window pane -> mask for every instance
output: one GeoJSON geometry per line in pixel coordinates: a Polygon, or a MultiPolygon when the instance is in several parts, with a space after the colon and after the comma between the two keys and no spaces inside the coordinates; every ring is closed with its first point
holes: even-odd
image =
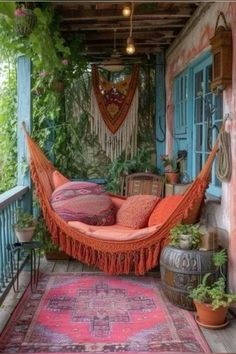
{"type": "Polygon", "coordinates": [[[199,71],[199,72],[195,74],[195,97],[198,97],[202,95],[203,93],[203,71],[199,71]]]}
{"type": "Polygon", "coordinates": [[[196,128],[196,151],[201,152],[202,150],[202,125],[197,125],[196,128]]]}
{"type": "Polygon", "coordinates": [[[195,166],[197,174],[201,169],[202,165],[202,154],[198,153],[196,153],[196,161],[195,166]]]}
{"type": "Polygon", "coordinates": [[[212,137],[213,133],[212,135],[213,132],[211,128],[206,125],[205,134],[205,150],[206,152],[210,152],[212,149],[212,137]]]}
{"type": "Polygon", "coordinates": [[[203,110],[203,106],[202,97],[200,97],[195,100],[195,123],[199,123],[203,121],[203,113],[202,115],[203,110]]]}
{"type": "Polygon", "coordinates": [[[212,65],[210,65],[206,67],[206,72],[205,87],[206,92],[211,92],[211,88],[212,74],[212,65]]]}
{"type": "Polygon", "coordinates": [[[211,126],[212,124],[212,117],[214,113],[215,109],[215,108],[212,103],[212,94],[207,94],[205,97],[204,101],[205,105],[204,104],[205,108],[204,106],[205,113],[204,116],[205,114],[205,120],[207,123],[208,121],[211,126]]]}

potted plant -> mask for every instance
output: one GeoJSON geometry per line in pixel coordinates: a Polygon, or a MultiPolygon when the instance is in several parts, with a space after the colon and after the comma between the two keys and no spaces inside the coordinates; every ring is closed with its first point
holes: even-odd
{"type": "Polygon", "coordinates": [[[44,254],[47,260],[65,260],[70,258],[64,251],[60,250],[58,246],[53,243],[51,239],[50,234],[48,231],[44,220],[43,217],[39,217],[38,224],[37,222],[36,236],[37,240],[39,240],[42,244],[42,248],[44,252],[44,254]]]}
{"type": "Polygon", "coordinates": [[[175,156],[171,157],[168,155],[162,155],[161,158],[164,168],[165,172],[165,176],[168,183],[173,184],[177,184],[179,181],[179,163],[182,158],[179,158],[179,159],[176,157],[175,156]]]}
{"type": "Polygon", "coordinates": [[[24,211],[23,209],[19,208],[18,210],[17,208],[16,218],[17,222],[13,225],[14,227],[15,233],[20,242],[30,242],[34,233],[36,225],[36,219],[29,213],[24,211]]]}
{"type": "Polygon", "coordinates": [[[213,257],[213,261],[215,265],[219,270],[220,277],[214,282],[209,284],[211,273],[205,274],[202,281],[196,288],[190,289],[190,293],[189,295],[193,300],[197,311],[197,315],[196,319],[199,324],[205,327],[210,328],[219,328],[223,327],[228,324],[227,317],[228,309],[231,304],[236,303],[236,293],[228,292],[226,290],[225,277],[223,273],[222,268],[226,262],[227,256],[224,249],[220,251],[215,253],[213,257]]]}
{"type": "Polygon", "coordinates": [[[23,5],[22,5],[16,9],[15,12],[15,24],[16,32],[18,35],[25,36],[29,35],[32,31],[36,23],[36,17],[34,13],[31,9],[27,8],[23,5]]]}
{"type": "Polygon", "coordinates": [[[199,224],[193,225],[195,224],[178,224],[170,230],[170,245],[181,248],[182,249],[197,249],[201,242],[202,233],[199,230],[199,224]]]}

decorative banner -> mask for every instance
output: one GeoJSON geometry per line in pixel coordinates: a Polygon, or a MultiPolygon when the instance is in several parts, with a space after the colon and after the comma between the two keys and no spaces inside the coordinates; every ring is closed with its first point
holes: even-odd
{"type": "Polygon", "coordinates": [[[107,81],[98,71],[97,67],[93,64],[92,71],[92,86],[91,109],[91,114],[94,118],[91,122],[91,127],[92,131],[98,134],[98,138],[101,145],[108,157],[112,160],[116,159],[124,150],[131,153],[133,157],[137,147],[137,131],[138,109],[138,79],[139,69],[138,65],[135,65],[132,74],[128,76],[120,82],[115,83],[107,81]]]}

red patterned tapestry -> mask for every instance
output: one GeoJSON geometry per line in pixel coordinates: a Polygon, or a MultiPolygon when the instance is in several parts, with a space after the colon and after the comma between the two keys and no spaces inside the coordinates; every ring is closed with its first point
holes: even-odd
{"type": "Polygon", "coordinates": [[[59,275],[55,274],[41,276],[37,293],[31,293],[28,288],[0,338],[0,353],[122,353],[130,354],[139,353],[206,353],[210,350],[199,329],[191,313],[174,306],[164,297],[161,288],[160,280],[154,277],[112,276],[106,276],[102,274],[75,274],[64,273],[59,275]]]}
{"type": "Polygon", "coordinates": [[[103,148],[107,154],[112,160],[120,155],[127,147],[128,144],[130,151],[133,155],[135,148],[135,142],[130,143],[130,141],[135,139],[134,130],[136,130],[138,105],[138,87],[139,67],[138,65],[134,65],[132,73],[124,78],[120,81],[112,82],[105,79],[99,71],[96,65],[92,65],[92,83],[91,106],[91,114],[93,118],[91,125],[92,130],[96,133],[103,148]]]}

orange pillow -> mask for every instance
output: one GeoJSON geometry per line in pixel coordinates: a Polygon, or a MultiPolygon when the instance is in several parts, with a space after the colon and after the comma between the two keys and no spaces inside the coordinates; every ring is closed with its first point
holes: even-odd
{"type": "Polygon", "coordinates": [[[151,214],[149,219],[148,222],[148,226],[158,225],[161,224],[165,223],[165,222],[170,215],[175,209],[183,197],[182,195],[175,195],[171,196],[168,196],[162,199],[156,206],[151,214]]]}
{"type": "Polygon", "coordinates": [[[133,229],[138,229],[147,226],[147,222],[150,215],[157,202],[161,199],[157,197],[152,195],[136,195],[129,197],[125,200],[120,208],[117,212],[116,222],[121,225],[129,227],[133,229]]]}
{"type": "Polygon", "coordinates": [[[58,171],[54,171],[52,175],[53,182],[54,186],[55,189],[63,185],[68,182],[69,182],[71,181],[64,176],[58,171]]]}

